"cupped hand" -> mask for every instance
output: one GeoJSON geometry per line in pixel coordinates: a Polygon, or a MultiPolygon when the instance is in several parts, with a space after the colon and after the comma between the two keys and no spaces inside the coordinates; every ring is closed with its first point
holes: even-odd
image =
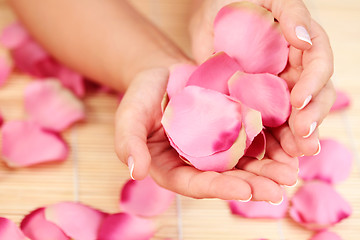
{"type": "MultiPolygon", "coordinates": [[[[333,72],[333,59],[332,52],[328,37],[319,24],[312,20],[309,12],[304,4],[301,0],[250,0],[253,2],[269,10],[278,21],[285,37],[290,44],[289,62],[286,68],[280,75],[288,84],[291,94],[292,111],[288,122],[277,129],[273,129],[273,133],[280,142],[284,150],[292,156],[313,155],[319,152],[321,148],[318,138],[318,127],[329,112],[332,105],[335,100],[335,91],[330,78],[333,72]]],[[[233,0],[203,0],[195,13],[191,22],[190,29],[193,53],[196,60],[200,63],[207,59],[213,52],[213,22],[217,13],[224,5],[239,1],[233,0]]]]}
{"type": "Polygon", "coordinates": [[[270,201],[274,203],[281,201],[283,192],[280,185],[292,185],[296,182],[297,170],[297,160],[286,154],[272,135],[267,133],[267,140],[268,146],[266,158],[261,161],[243,158],[235,169],[221,173],[209,171],[203,172],[183,162],[176,151],[171,147],[160,122],[162,116],[161,104],[166,88],[169,71],[163,67],[144,71],[137,75],[128,89],[119,106],[116,116],[116,133],[115,144],[118,157],[129,166],[132,178],[139,180],[145,178],[149,172],[158,184],[165,188],[186,196],[197,198],[212,198],[246,200],[250,199],[270,201]]]}

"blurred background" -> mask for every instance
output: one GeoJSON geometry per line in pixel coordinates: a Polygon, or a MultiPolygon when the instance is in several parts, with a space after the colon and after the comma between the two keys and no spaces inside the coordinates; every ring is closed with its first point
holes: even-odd
{"type": "MultiPolygon", "coordinates": [[[[116,97],[101,93],[88,96],[85,99],[87,114],[87,122],[78,124],[64,133],[64,137],[72,149],[68,160],[59,164],[48,164],[22,169],[10,169],[0,160],[0,215],[19,223],[25,214],[38,207],[66,200],[79,201],[108,212],[116,212],[120,211],[118,202],[121,187],[129,178],[128,168],[119,162],[114,152],[113,139],[114,132],[113,119],[118,102],[116,97]]],[[[352,106],[344,111],[333,113],[323,122],[320,132],[322,138],[335,138],[354,152],[353,170],[349,179],[335,187],[352,205],[353,215],[331,229],[347,240],[357,240],[360,236],[360,161],[359,157],[360,143],[360,83],[359,79],[360,59],[360,0],[307,0],[306,3],[312,15],[326,30],[331,40],[335,58],[335,71],[333,79],[337,88],[346,91],[352,99],[352,106]]],[[[190,239],[254,239],[258,238],[300,240],[308,239],[314,233],[304,229],[289,218],[278,220],[256,220],[240,218],[231,214],[226,202],[219,200],[197,200],[179,196],[168,211],[156,219],[158,230],[154,240],[167,238],[192,240],[190,239]]],[[[132,3],[143,13],[170,36],[169,37],[190,55],[190,43],[187,32],[187,22],[192,0],[133,0],[132,3]]],[[[7,84],[0,89],[0,109],[6,120],[20,119],[24,117],[23,102],[23,90],[30,80],[27,75],[13,74],[7,84]]],[[[0,30],[15,20],[15,16],[4,0],[0,0],[0,30]]],[[[289,189],[289,196],[297,189],[289,189]]]]}

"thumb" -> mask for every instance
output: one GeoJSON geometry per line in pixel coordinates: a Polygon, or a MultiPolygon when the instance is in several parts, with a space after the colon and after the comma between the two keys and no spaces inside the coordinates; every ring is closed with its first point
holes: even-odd
{"type": "Polygon", "coordinates": [[[311,16],[303,1],[301,0],[273,0],[269,2],[269,6],[264,5],[272,12],[274,17],[278,20],[282,31],[285,37],[290,44],[296,48],[302,50],[306,50],[312,47],[311,34],[311,16]]]}
{"type": "Polygon", "coordinates": [[[131,178],[138,180],[144,179],[148,174],[151,161],[151,156],[147,144],[147,138],[151,131],[155,123],[155,118],[160,110],[160,104],[164,91],[160,90],[158,96],[152,94],[156,88],[163,88],[161,86],[157,87],[155,82],[159,83],[159,77],[161,80],[165,74],[167,80],[167,70],[160,68],[151,71],[147,71],[140,74],[133,81],[131,85],[126,92],[120,104],[116,114],[115,131],[115,150],[119,159],[128,166],[131,178]],[[146,100],[143,98],[147,96],[146,100]]]}

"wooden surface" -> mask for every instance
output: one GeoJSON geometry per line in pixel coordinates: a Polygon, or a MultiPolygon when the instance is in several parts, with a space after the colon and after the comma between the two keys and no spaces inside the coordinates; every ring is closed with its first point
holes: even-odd
{"type": "MultiPolygon", "coordinates": [[[[79,124],[64,133],[65,138],[71,147],[72,152],[68,160],[60,164],[47,164],[35,167],[22,169],[10,169],[0,162],[0,215],[19,222],[25,214],[38,207],[66,200],[78,200],[108,212],[116,212],[120,210],[118,205],[119,191],[122,185],[129,177],[127,168],[118,161],[113,150],[113,119],[118,100],[114,97],[98,94],[86,97],[87,121],[79,124]]],[[[360,238],[360,175],[359,171],[360,127],[360,83],[359,79],[360,57],[360,2],[356,0],[308,0],[307,4],[314,18],[320,22],[329,34],[335,55],[335,73],[333,78],[337,87],[347,91],[353,100],[351,108],[347,111],[330,115],[321,126],[321,137],[333,137],[346,145],[353,150],[355,158],[352,173],[348,180],[336,186],[337,190],[350,202],[353,208],[353,216],[331,229],[347,240],[356,240],[360,238]]],[[[258,238],[298,240],[308,239],[312,233],[300,227],[289,218],[278,220],[251,220],[232,216],[229,211],[226,202],[219,200],[196,200],[179,196],[171,208],[164,214],[156,219],[158,226],[158,231],[154,239],[170,238],[191,240],[196,239],[254,239],[258,238]]],[[[186,32],[186,21],[191,0],[133,0],[134,4],[165,31],[187,52],[189,52],[189,42],[186,32]]],[[[28,77],[21,75],[13,75],[8,83],[0,91],[0,110],[8,121],[25,117],[22,99],[23,89],[29,81],[28,77]]],[[[0,29],[15,18],[5,2],[0,0],[0,29]]],[[[288,191],[291,195],[294,189],[288,191]]]]}

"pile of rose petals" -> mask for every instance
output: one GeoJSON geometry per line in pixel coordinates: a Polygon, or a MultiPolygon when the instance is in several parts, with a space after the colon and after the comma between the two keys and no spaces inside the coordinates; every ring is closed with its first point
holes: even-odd
{"type": "Polygon", "coordinates": [[[286,82],[278,76],[286,67],[289,51],[289,46],[281,32],[271,13],[264,8],[248,2],[241,2],[225,6],[219,12],[214,23],[214,48],[216,53],[198,67],[186,64],[174,66],[170,73],[167,91],[167,96],[163,104],[164,109],[162,123],[171,144],[181,157],[200,170],[225,171],[233,168],[244,155],[260,159],[264,156],[266,143],[264,138],[263,127],[277,127],[287,121],[290,113],[290,95],[286,82]]]}
{"type": "Polygon", "coordinates": [[[72,202],[62,202],[36,209],[23,218],[19,228],[16,224],[9,220],[4,218],[0,218],[0,239],[5,240],[22,240],[26,239],[37,240],[68,240],[72,239],[81,240],[118,240],[120,236],[122,240],[147,240],[154,236],[156,229],[155,223],[149,216],[157,216],[169,208],[174,199],[175,194],[158,186],[150,177],[142,181],[129,180],[123,187],[120,206],[125,212],[110,214],[80,203],[72,202]],[[134,209],[140,209],[144,212],[134,212],[134,209]],[[129,198],[130,194],[135,193],[135,197],[129,198]],[[148,194],[151,188],[151,194],[148,194]]]}

